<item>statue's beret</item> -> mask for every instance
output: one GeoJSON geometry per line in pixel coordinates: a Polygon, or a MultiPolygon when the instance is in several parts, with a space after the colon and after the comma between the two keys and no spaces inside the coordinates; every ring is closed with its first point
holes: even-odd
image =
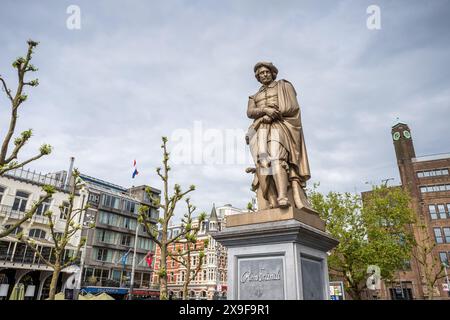
{"type": "Polygon", "coordinates": [[[258,62],[254,67],[254,71],[256,76],[256,71],[261,67],[263,66],[268,68],[273,74],[277,75],[278,73],[278,69],[270,62],[258,62]]]}

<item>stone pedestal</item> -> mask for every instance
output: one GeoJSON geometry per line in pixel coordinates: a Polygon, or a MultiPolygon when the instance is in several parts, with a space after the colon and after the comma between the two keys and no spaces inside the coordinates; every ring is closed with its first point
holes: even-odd
{"type": "Polygon", "coordinates": [[[317,213],[307,208],[299,209],[289,208],[264,210],[257,212],[227,216],[227,226],[225,230],[212,235],[214,239],[218,241],[228,249],[228,299],[237,300],[320,300],[329,299],[329,286],[327,260],[327,252],[339,243],[334,239],[324,232],[324,223],[319,217],[317,213]]]}

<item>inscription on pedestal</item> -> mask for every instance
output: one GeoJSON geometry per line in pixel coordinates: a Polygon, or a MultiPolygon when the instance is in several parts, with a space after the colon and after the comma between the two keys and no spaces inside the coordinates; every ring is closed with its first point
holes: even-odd
{"type": "Polygon", "coordinates": [[[284,261],[282,257],[270,258],[264,258],[238,259],[238,299],[245,300],[280,300],[285,299],[285,290],[284,286],[285,282],[283,268],[284,270],[284,261]]]}

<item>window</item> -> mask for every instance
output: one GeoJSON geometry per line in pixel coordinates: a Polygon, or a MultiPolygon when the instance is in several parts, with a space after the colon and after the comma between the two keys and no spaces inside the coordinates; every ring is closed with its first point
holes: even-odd
{"type": "Polygon", "coordinates": [[[437,244],[442,244],[443,242],[442,232],[440,228],[434,228],[434,232],[435,238],[437,244]]]}
{"type": "Polygon", "coordinates": [[[444,227],[446,228],[443,228],[444,235],[445,237],[445,241],[446,243],[450,243],[450,228],[448,227],[444,227]]]}
{"type": "Polygon", "coordinates": [[[419,178],[430,177],[438,176],[447,175],[449,174],[449,170],[446,168],[444,169],[440,169],[424,171],[417,172],[417,175],[419,178]]]}
{"type": "Polygon", "coordinates": [[[97,204],[99,203],[100,195],[91,193],[89,195],[88,201],[93,203],[97,204]]]}
{"type": "Polygon", "coordinates": [[[136,203],[126,200],[124,202],[124,209],[126,212],[135,213],[136,213],[136,203]]]}
{"type": "Polygon", "coordinates": [[[441,263],[446,264],[444,265],[448,265],[449,264],[448,259],[447,252],[439,252],[439,255],[441,263]]]}
{"type": "Polygon", "coordinates": [[[123,226],[124,228],[128,228],[129,230],[130,226],[130,219],[128,218],[124,218],[123,221],[123,226]]]}
{"type": "MultiPolygon", "coordinates": [[[[14,231],[10,234],[15,235],[16,235],[20,233],[20,231],[21,233],[23,229],[20,227],[16,227],[14,231]]],[[[11,225],[8,225],[4,226],[4,229],[7,230],[13,226],[11,225]]]]}
{"type": "Polygon", "coordinates": [[[122,234],[121,241],[121,245],[126,246],[130,246],[131,240],[131,236],[129,235],[122,234]]]}
{"type": "Polygon", "coordinates": [[[430,205],[428,206],[431,219],[435,220],[436,218],[437,220],[436,208],[434,204],[432,205],[430,205]]]}
{"type": "Polygon", "coordinates": [[[69,202],[64,201],[60,207],[60,219],[66,220],[69,214],[69,209],[70,205],[69,202]]]}
{"type": "Polygon", "coordinates": [[[5,191],[5,188],[0,186],[0,204],[1,202],[1,201],[5,191]]]}
{"type": "Polygon", "coordinates": [[[120,205],[120,199],[112,196],[110,195],[103,195],[103,200],[102,202],[103,206],[116,209],[119,209],[120,205]]]}
{"type": "Polygon", "coordinates": [[[107,249],[97,249],[97,257],[96,257],[98,261],[107,261],[107,257],[108,251],[107,249]]]}
{"type": "Polygon", "coordinates": [[[444,204],[439,204],[437,205],[438,209],[439,217],[441,219],[445,219],[447,218],[445,210],[445,208],[444,204]]]}
{"type": "Polygon", "coordinates": [[[31,229],[29,232],[29,236],[35,238],[41,239],[45,239],[46,235],[46,232],[44,230],[38,229],[31,229]]]}
{"type": "Polygon", "coordinates": [[[450,184],[447,184],[443,185],[437,185],[421,186],[420,189],[421,193],[434,192],[450,191],[450,184]]]}
{"type": "MultiPolygon", "coordinates": [[[[40,215],[40,216],[44,215],[45,212],[50,209],[50,207],[51,197],[40,204],[36,212],[36,215],[40,215]]],[[[41,198],[42,200],[42,197],[41,198]]]]}
{"type": "Polygon", "coordinates": [[[25,192],[19,191],[17,191],[12,209],[12,210],[16,211],[25,212],[28,199],[29,195],[30,194],[25,192]]]}

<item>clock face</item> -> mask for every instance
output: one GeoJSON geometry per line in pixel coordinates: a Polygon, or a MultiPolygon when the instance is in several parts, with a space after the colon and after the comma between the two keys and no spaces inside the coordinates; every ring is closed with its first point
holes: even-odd
{"type": "Polygon", "coordinates": [[[400,133],[399,132],[395,132],[393,135],[393,138],[395,141],[399,140],[400,136],[400,133]]]}
{"type": "Polygon", "coordinates": [[[411,138],[410,132],[407,130],[403,131],[403,133],[404,137],[408,139],[411,138]]]}

